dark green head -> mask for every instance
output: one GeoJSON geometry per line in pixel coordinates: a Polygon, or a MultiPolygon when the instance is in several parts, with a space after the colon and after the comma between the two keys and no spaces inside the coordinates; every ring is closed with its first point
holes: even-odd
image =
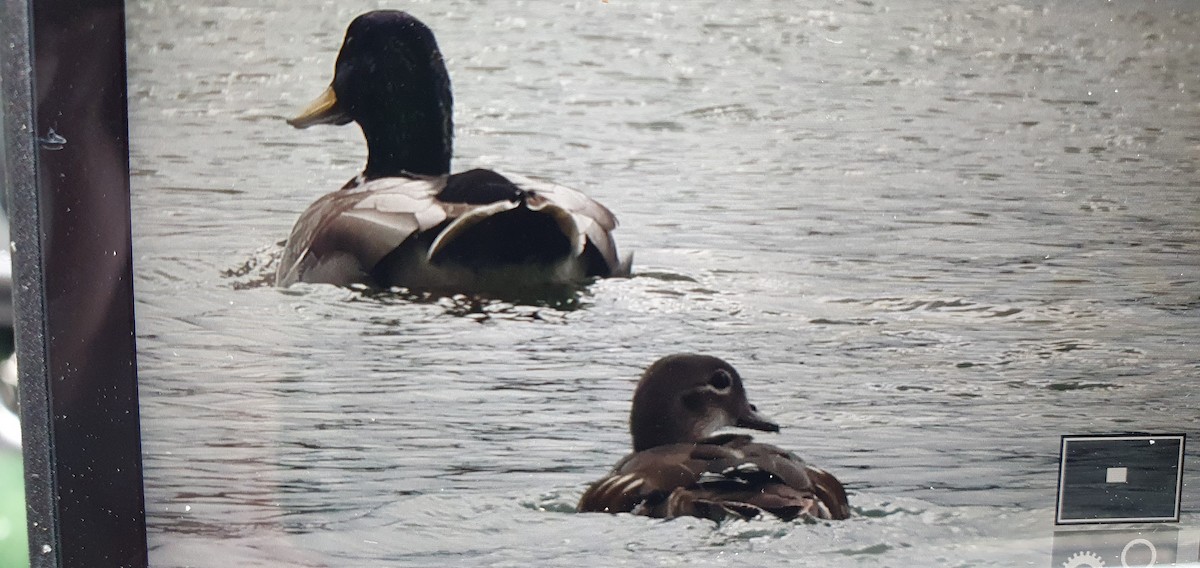
{"type": "Polygon", "coordinates": [[[368,179],[409,173],[431,175],[449,174],[453,138],[452,97],[449,77],[432,31],[414,17],[403,11],[369,11],[350,23],[336,63],[335,74],[330,88],[308,108],[288,123],[298,128],[321,124],[345,124],[353,120],[360,125],[367,140],[369,156],[365,174],[368,179]]]}

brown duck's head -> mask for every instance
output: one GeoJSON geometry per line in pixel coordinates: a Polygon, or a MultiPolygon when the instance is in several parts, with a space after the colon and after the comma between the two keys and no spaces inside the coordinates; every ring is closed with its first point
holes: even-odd
{"type": "Polygon", "coordinates": [[[716,357],[696,354],[674,354],[656,361],[645,371],[634,393],[630,418],[630,425],[635,452],[663,445],[694,442],[709,436],[721,428],[733,426],[772,432],[779,431],[779,426],[759,413],[748,400],[740,375],[730,364],[716,357]]]}

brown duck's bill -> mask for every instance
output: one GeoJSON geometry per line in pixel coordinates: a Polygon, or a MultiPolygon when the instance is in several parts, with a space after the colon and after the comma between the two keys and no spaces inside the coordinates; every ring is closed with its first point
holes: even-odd
{"type": "Polygon", "coordinates": [[[738,418],[735,425],[738,427],[747,428],[763,431],[772,432],[777,432],[781,429],[779,425],[757,412],[757,410],[747,407],[738,418]]]}
{"type": "Polygon", "coordinates": [[[345,125],[353,120],[338,103],[337,97],[332,86],[330,86],[296,117],[287,120],[288,124],[296,128],[301,129],[320,124],[345,125]]]}

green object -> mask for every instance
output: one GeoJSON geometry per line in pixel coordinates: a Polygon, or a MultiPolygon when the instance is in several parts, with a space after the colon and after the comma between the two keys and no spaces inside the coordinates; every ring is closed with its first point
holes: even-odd
{"type": "Polygon", "coordinates": [[[22,457],[19,451],[5,449],[0,451],[0,568],[20,568],[29,566],[28,547],[26,528],[25,506],[22,457]]]}

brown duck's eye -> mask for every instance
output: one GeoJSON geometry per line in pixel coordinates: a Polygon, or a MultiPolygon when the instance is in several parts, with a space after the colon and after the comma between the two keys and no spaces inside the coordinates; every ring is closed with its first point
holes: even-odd
{"type": "Polygon", "coordinates": [[[732,385],[732,377],[724,370],[719,370],[711,376],[708,382],[712,387],[719,391],[727,390],[732,385]]]}

